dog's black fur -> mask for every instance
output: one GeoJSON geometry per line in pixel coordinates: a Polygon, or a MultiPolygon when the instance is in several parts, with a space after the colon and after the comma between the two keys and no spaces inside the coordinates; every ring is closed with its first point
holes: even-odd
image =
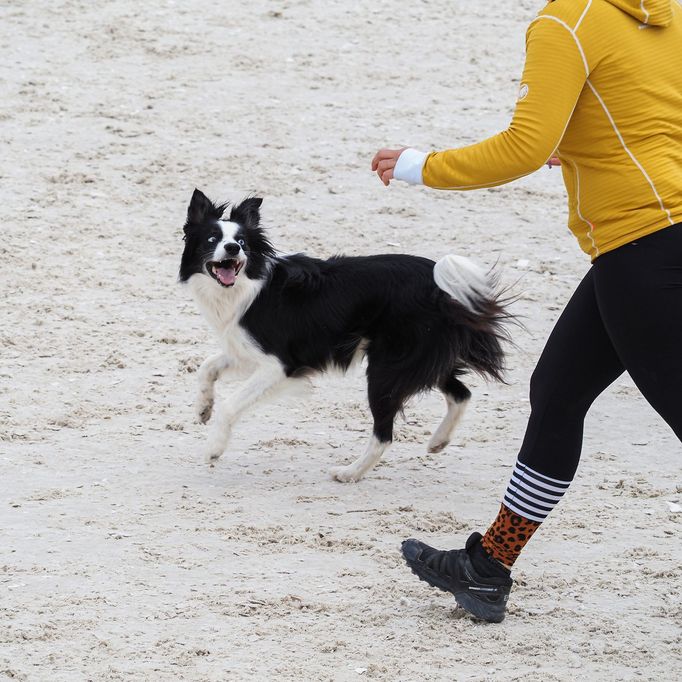
{"type": "MultiPolygon", "coordinates": [[[[238,224],[232,241],[240,244],[246,262],[234,285],[243,277],[257,281],[259,288],[235,322],[262,354],[276,358],[286,377],[294,378],[335,367],[345,371],[360,351],[366,355],[369,405],[374,419],[374,435],[382,444],[392,439],[394,418],[409,397],[436,387],[459,404],[469,399],[471,393],[459,379],[468,369],[501,381],[504,355],[499,341],[504,334],[503,323],[510,317],[496,296],[476,296],[475,308],[457,300],[436,285],[434,278],[434,261],[413,255],[336,256],[324,261],[301,254],[278,256],[260,225],[260,199],[250,198],[231,208],[228,218],[222,218],[229,206],[213,204],[197,189],[189,207],[185,228],[185,246],[180,269],[180,281],[210,275],[208,264],[215,262],[215,243],[207,239],[224,237],[220,219],[238,224]]],[[[232,292],[216,282],[227,306],[232,292]]]]}

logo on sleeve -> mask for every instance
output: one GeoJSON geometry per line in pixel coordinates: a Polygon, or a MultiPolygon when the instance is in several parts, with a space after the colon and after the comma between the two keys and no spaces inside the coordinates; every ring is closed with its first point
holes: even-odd
{"type": "Polygon", "coordinates": [[[518,101],[522,101],[526,99],[529,93],[529,87],[527,84],[523,83],[520,85],[517,102],[518,101]]]}

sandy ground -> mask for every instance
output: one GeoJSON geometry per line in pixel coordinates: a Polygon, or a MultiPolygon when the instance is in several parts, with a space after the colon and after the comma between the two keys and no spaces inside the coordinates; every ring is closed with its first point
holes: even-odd
{"type": "Polygon", "coordinates": [[[379,184],[367,168],[377,147],[400,143],[436,149],[475,141],[506,126],[518,86],[525,26],[541,2],[307,0],[236,2],[25,0],[0,3],[2,269],[0,273],[0,679],[33,680],[650,680],[677,679],[682,665],[682,514],[671,511],[682,499],[680,445],[625,377],[599,399],[588,418],[583,462],[573,488],[518,562],[507,621],[497,627],[474,622],[447,597],[420,584],[398,559],[399,540],[414,535],[440,545],[458,546],[474,528],[483,530],[495,513],[524,431],[529,375],[552,323],[588,265],[566,228],[560,173],[546,170],[506,188],[458,194],[379,184]],[[515,330],[516,348],[509,348],[509,386],[488,385],[473,377],[474,402],[452,445],[441,455],[425,455],[425,443],[444,412],[435,394],[409,405],[393,449],[379,467],[358,485],[341,485],[328,478],[330,466],[350,461],[364,446],[369,426],[362,374],[319,380],[307,402],[285,398],[252,411],[236,430],[231,450],[212,471],[200,459],[206,429],[194,423],[191,410],[198,364],[217,344],[176,277],[185,208],[195,185],[216,198],[235,200],[252,191],[264,197],[264,220],[277,247],[320,255],[404,252],[436,257],[455,251],[501,267],[504,284],[514,284],[527,331],[515,330]]]}

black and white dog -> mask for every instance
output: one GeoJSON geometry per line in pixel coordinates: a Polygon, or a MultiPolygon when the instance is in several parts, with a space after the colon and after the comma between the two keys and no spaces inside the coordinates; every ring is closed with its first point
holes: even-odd
{"type": "Polygon", "coordinates": [[[194,190],[184,229],[185,245],[179,273],[180,281],[187,282],[200,310],[217,333],[222,351],[204,361],[198,372],[199,392],[196,410],[200,422],[207,423],[214,409],[214,383],[225,370],[236,370],[246,379],[216,411],[209,440],[206,460],[212,464],[223,454],[237,418],[258,400],[280,388],[332,368],[344,370],[363,356],[367,359],[368,400],[375,426],[366,452],[351,465],[333,468],[332,476],[339,481],[357,481],[377,463],[392,439],[394,418],[411,396],[437,387],[444,394],[448,412],[428,443],[430,453],[445,448],[472,394],[458,378],[468,369],[499,380],[503,369],[502,325],[509,316],[494,291],[492,279],[466,258],[449,255],[438,262],[412,255],[336,256],[325,261],[300,254],[279,256],[260,227],[261,198],[249,198],[231,208],[226,218],[227,204],[215,205],[200,190],[194,190]]]}

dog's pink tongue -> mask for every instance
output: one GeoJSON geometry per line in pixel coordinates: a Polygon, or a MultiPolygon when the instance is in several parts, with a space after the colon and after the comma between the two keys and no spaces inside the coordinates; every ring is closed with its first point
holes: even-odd
{"type": "Polygon", "coordinates": [[[229,286],[234,284],[236,279],[236,272],[234,267],[226,268],[220,267],[215,270],[216,276],[223,285],[229,286]]]}

